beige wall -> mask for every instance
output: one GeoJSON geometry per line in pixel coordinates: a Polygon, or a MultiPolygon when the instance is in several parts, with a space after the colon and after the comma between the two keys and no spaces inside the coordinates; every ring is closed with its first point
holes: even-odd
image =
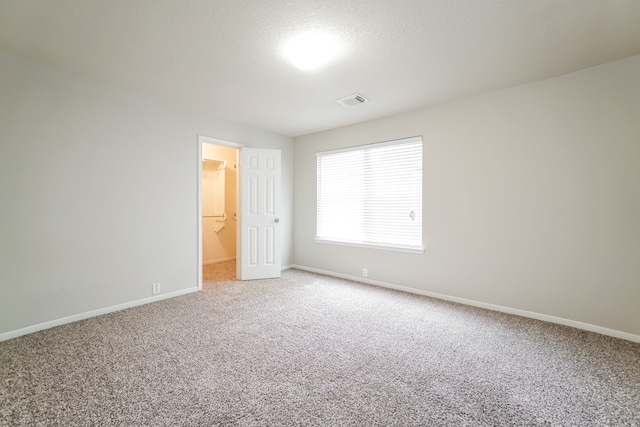
{"type": "MultiPolygon", "coordinates": [[[[202,232],[202,238],[203,264],[207,264],[236,258],[237,220],[233,218],[237,208],[237,149],[213,144],[202,143],[202,158],[221,160],[227,162],[224,170],[225,178],[225,192],[224,190],[226,220],[222,229],[216,232],[214,219],[203,219],[202,232]]],[[[207,197],[216,197],[211,192],[214,188],[213,183],[206,183],[207,175],[203,174],[203,206],[207,197]]]]}
{"type": "Polygon", "coordinates": [[[194,112],[188,108],[51,67],[28,61],[0,52],[0,241],[0,338],[9,332],[151,297],[152,283],[160,282],[163,294],[197,288],[198,256],[198,134],[254,147],[282,150],[282,227],[283,236],[282,265],[291,264],[292,235],[293,143],[290,138],[194,112]]]}
{"type": "Polygon", "coordinates": [[[371,280],[567,319],[640,336],[640,87],[640,55],[628,59],[544,81],[346,127],[295,138],[294,233],[294,264],[359,278],[365,266],[371,280]],[[316,224],[315,155],[317,151],[413,136],[424,136],[424,256],[314,243],[316,224]]]}

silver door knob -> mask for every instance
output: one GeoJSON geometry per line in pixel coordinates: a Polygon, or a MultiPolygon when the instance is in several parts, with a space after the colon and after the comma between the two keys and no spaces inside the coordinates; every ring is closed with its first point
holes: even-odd
{"type": "Polygon", "coordinates": [[[280,219],[279,221],[279,218],[275,218],[275,222],[278,223],[279,223],[280,219]]]}

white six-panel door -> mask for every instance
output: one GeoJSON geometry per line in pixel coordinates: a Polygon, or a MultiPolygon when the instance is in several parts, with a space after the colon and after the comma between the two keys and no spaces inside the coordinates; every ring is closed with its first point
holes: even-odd
{"type": "Polygon", "coordinates": [[[238,275],[241,280],[245,280],[281,277],[281,261],[279,223],[280,225],[279,211],[281,176],[281,154],[280,150],[248,148],[244,147],[242,151],[241,172],[241,213],[240,218],[241,260],[237,263],[238,275]]]}

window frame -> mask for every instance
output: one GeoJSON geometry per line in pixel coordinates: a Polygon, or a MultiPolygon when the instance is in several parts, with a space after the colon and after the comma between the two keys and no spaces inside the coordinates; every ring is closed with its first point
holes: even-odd
{"type": "Polygon", "coordinates": [[[423,218],[422,214],[424,205],[423,194],[423,180],[424,144],[422,136],[404,138],[375,143],[346,147],[334,150],[321,151],[316,153],[316,228],[314,241],[320,243],[363,248],[419,254],[424,254],[424,246],[423,218]],[[338,239],[318,236],[320,215],[320,161],[321,157],[335,154],[352,152],[355,153],[390,146],[407,144],[420,142],[420,178],[419,182],[420,190],[420,211],[418,216],[420,221],[420,245],[410,245],[399,243],[372,243],[343,240],[338,239]]]}

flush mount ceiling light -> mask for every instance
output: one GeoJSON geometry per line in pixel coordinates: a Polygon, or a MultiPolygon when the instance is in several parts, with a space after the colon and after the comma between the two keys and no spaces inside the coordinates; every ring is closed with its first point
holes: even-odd
{"type": "Polygon", "coordinates": [[[317,31],[304,32],[293,37],[286,42],[283,49],[284,53],[293,63],[297,68],[307,71],[314,70],[336,58],[342,50],[340,40],[337,36],[317,31]]]}

